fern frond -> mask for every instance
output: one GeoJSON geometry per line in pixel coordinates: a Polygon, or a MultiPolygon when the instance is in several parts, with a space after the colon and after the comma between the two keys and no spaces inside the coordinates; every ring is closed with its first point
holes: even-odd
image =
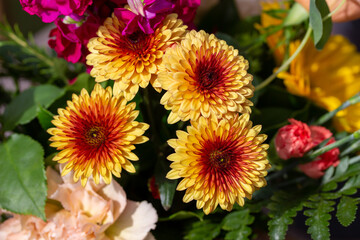
{"type": "MultiPolygon", "coordinates": [[[[330,239],[329,224],[331,218],[330,211],[331,213],[334,209],[333,205],[335,204],[335,201],[327,199],[329,198],[322,194],[316,194],[311,196],[308,201],[304,205],[310,209],[304,211],[304,215],[309,218],[304,222],[309,227],[307,232],[310,234],[313,240],[326,240],[330,239]]],[[[330,198],[335,197],[334,195],[330,198]]]]}
{"type": "Polygon", "coordinates": [[[269,215],[271,219],[268,223],[269,229],[269,235],[271,240],[280,240],[285,239],[286,234],[289,225],[293,223],[293,219],[297,214],[303,207],[303,203],[306,198],[305,195],[299,197],[299,198],[281,191],[275,193],[271,199],[271,202],[268,207],[269,207],[270,211],[269,215]]]}
{"type": "Polygon", "coordinates": [[[250,225],[254,222],[255,218],[254,217],[250,215],[250,210],[248,209],[242,209],[244,210],[236,211],[230,213],[223,219],[222,224],[222,229],[226,231],[228,231],[225,236],[225,239],[228,240],[233,239],[237,239],[248,240],[252,232],[252,229],[248,226],[250,225]]]}

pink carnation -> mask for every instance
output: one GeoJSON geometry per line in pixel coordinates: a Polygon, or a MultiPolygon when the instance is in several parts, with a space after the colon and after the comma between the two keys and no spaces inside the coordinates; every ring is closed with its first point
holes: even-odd
{"type": "Polygon", "coordinates": [[[311,133],[310,129],[308,125],[294,119],[288,119],[291,124],[280,128],[275,139],[275,144],[276,150],[280,158],[286,160],[290,158],[302,157],[303,155],[313,147],[313,143],[311,137],[311,133]]]}
{"type": "Polygon", "coordinates": [[[86,10],[88,6],[92,4],[92,0],[50,0],[52,1],[46,0],[19,0],[24,10],[30,14],[39,16],[42,20],[42,21],[47,23],[55,21],[55,19],[61,15],[69,16],[70,15],[77,15],[82,16],[86,10]]]}
{"type": "MultiPolygon", "coordinates": [[[[339,163],[339,157],[340,152],[338,148],[335,148],[323,154],[318,157],[313,161],[305,164],[299,165],[299,169],[307,175],[312,178],[319,178],[323,176],[325,170],[332,166],[336,167],[339,163]]],[[[319,144],[326,139],[330,138],[332,134],[329,130],[321,126],[311,126],[310,128],[311,132],[311,136],[313,141],[314,146],[319,144]]],[[[335,138],[331,138],[327,145],[335,142],[335,138]]]]}

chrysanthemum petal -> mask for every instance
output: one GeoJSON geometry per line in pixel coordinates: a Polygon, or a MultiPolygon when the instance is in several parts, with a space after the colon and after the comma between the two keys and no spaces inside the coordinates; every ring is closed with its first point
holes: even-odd
{"type": "Polygon", "coordinates": [[[167,50],[163,58],[162,64],[159,68],[158,81],[163,89],[167,91],[162,98],[160,103],[167,109],[171,111],[168,119],[168,123],[172,124],[180,120],[184,121],[191,120],[195,121],[201,116],[208,118],[212,115],[219,119],[238,112],[247,113],[251,111],[250,106],[253,104],[248,99],[252,97],[254,88],[251,83],[253,77],[247,73],[248,63],[242,56],[239,56],[237,51],[227,45],[225,41],[219,40],[213,35],[209,35],[202,31],[198,32],[191,30],[179,44],[172,48],[167,50]]]}
{"type": "Polygon", "coordinates": [[[68,103],[68,108],[58,111],[60,115],[54,117],[55,120],[59,122],[56,126],[48,131],[52,136],[49,141],[54,141],[49,145],[61,150],[52,160],[66,164],[62,171],[62,176],[74,170],[74,181],[80,180],[83,187],[86,183],[88,178],[92,176],[96,184],[100,182],[100,176],[103,178],[104,182],[109,184],[112,179],[112,174],[119,177],[122,168],[130,172],[135,172],[135,168],[127,159],[136,161],[138,158],[131,150],[135,149],[134,144],[146,142],[149,138],[141,136],[150,125],[134,121],[138,114],[135,108],[135,103],[127,104],[122,94],[112,96],[113,92],[111,88],[103,89],[100,84],[96,84],[90,96],[86,90],[82,90],[79,96],[73,95],[73,101],[68,103]]]}
{"type": "MultiPolygon", "coordinates": [[[[145,88],[150,83],[154,84],[158,72],[158,68],[162,61],[163,55],[167,48],[175,43],[180,42],[186,32],[187,26],[182,24],[182,21],[178,19],[176,14],[170,14],[154,29],[154,33],[150,34],[146,34],[142,32],[136,32],[130,35],[122,35],[122,32],[127,25],[119,19],[113,13],[112,17],[106,19],[103,25],[99,29],[97,33],[97,37],[90,39],[88,46],[90,53],[87,57],[87,64],[93,66],[90,73],[95,79],[98,82],[110,79],[115,81],[114,88],[114,94],[116,95],[123,91],[125,97],[128,101],[132,99],[138,91],[139,87],[145,88]]],[[[156,89],[159,90],[159,84],[156,82],[156,89]]]]}
{"type": "Polygon", "coordinates": [[[235,114],[231,119],[216,120],[218,118],[208,118],[200,117],[197,122],[191,120],[191,125],[187,128],[187,132],[181,131],[177,131],[177,139],[172,139],[168,141],[169,145],[175,150],[175,153],[169,155],[168,160],[172,161],[171,168],[166,177],[170,179],[175,179],[182,178],[177,187],[179,191],[186,190],[183,201],[188,202],[195,199],[197,208],[203,208],[204,214],[210,214],[219,204],[222,209],[230,211],[235,202],[243,206],[245,197],[250,198],[253,192],[257,189],[266,185],[265,177],[266,171],[270,166],[265,150],[269,145],[261,143],[266,138],[264,134],[257,135],[262,127],[258,126],[252,127],[248,114],[241,116],[235,114]],[[257,142],[252,140],[257,138],[257,142]]]}

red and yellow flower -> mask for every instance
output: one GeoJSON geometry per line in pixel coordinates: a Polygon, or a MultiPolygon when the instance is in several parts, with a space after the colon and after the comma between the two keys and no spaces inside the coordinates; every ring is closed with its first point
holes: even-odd
{"type": "MultiPolygon", "coordinates": [[[[139,87],[145,88],[149,83],[153,83],[158,73],[158,67],[162,61],[163,55],[167,48],[180,41],[185,34],[187,26],[182,24],[182,21],[178,19],[176,14],[170,14],[154,29],[154,33],[150,34],[146,34],[140,31],[134,33],[130,35],[122,35],[122,31],[127,26],[113,14],[112,18],[107,18],[104,23],[99,29],[97,33],[98,37],[90,39],[88,46],[90,53],[87,57],[87,64],[93,67],[90,73],[98,83],[110,79],[115,81],[114,86],[114,94],[116,95],[123,91],[125,97],[128,101],[132,99],[138,91],[139,87]]],[[[162,89],[156,88],[157,92],[162,89]]]]}
{"type": "Polygon", "coordinates": [[[248,99],[253,96],[253,92],[254,88],[252,84],[253,77],[247,71],[249,64],[232,46],[228,46],[225,41],[217,39],[213,34],[209,35],[203,31],[197,32],[193,30],[187,34],[181,43],[166,51],[163,60],[158,77],[154,85],[162,88],[167,91],[162,97],[161,102],[167,110],[171,110],[170,114],[168,118],[168,123],[172,124],[180,120],[184,121],[191,120],[195,121],[201,116],[208,118],[212,115],[219,119],[226,117],[235,113],[251,113],[252,102],[248,99]]]}
{"type": "Polygon", "coordinates": [[[261,144],[266,140],[266,135],[259,133],[261,129],[259,125],[252,127],[252,123],[249,119],[249,114],[244,114],[240,116],[236,114],[233,118],[218,120],[215,118],[208,118],[200,117],[197,122],[191,120],[191,126],[187,127],[187,132],[181,131],[177,131],[177,139],[172,139],[168,141],[169,145],[174,148],[175,152],[167,157],[172,162],[171,169],[166,178],[173,179],[183,178],[177,187],[177,190],[186,190],[183,200],[184,202],[197,201],[196,205],[198,209],[203,208],[203,211],[207,214],[211,213],[219,204],[222,209],[231,210],[235,202],[243,206],[245,197],[250,198],[255,190],[266,185],[265,177],[270,166],[266,151],[268,148],[268,144],[261,144]]]}
{"type": "Polygon", "coordinates": [[[98,185],[101,176],[108,185],[111,181],[113,174],[119,178],[122,168],[129,172],[135,172],[135,168],[129,160],[135,161],[139,158],[131,151],[135,149],[134,144],[138,144],[146,142],[149,138],[142,136],[149,126],[148,124],[134,121],[140,112],[135,110],[136,103],[132,103],[128,104],[124,97],[120,95],[113,96],[111,87],[104,89],[98,84],[96,84],[90,96],[84,88],[81,92],[79,96],[73,94],[72,101],[68,101],[66,109],[58,109],[58,115],[54,117],[53,123],[55,127],[48,130],[49,134],[54,135],[50,138],[51,144],[49,145],[56,148],[60,151],[52,160],[65,164],[62,171],[62,175],[65,175],[73,169],[74,173],[73,178],[76,183],[80,178],[83,186],[85,185],[89,177],[92,176],[98,185]]]}

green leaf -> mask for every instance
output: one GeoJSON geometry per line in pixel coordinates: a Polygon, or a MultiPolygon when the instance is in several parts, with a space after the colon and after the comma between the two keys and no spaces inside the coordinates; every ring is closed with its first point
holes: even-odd
{"type": "Polygon", "coordinates": [[[328,200],[322,197],[320,193],[311,197],[309,201],[304,204],[307,207],[311,209],[304,211],[304,215],[310,217],[304,222],[309,227],[307,232],[311,235],[312,239],[317,240],[326,240],[330,239],[330,235],[328,225],[329,227],[329,221],[331,218],[330,212],[334,210],[333,206],[335,203],[334,201],[328,200]]]}
{"type": "Polygon", "coordinates": [[[250,215],[250,211],[249,209],[245,209],[243,210],[237,211],[227,214],[225,218],[223,219],[222,224],[222,229],[229,231],[225,236],[225,239],[236,239],[247,240],[250,235],[252,231],[250,227],[248,225],[252,224],[253,223],[255,218],[254,217],[250,215]]]}
{"type": "Polygon", "coordinates": [[[0,207],[15,213],[24,214],[29,214],[37,216],[45,220],[45,214],[44,209],[47,192],[45,183],[46,181],[45,173],[43,163],[44,152],[41,145],[28,136],[16,134],[13,134],[9,140],[0,145],[1,166],[0,171],[0,207]]]}
{"type": "Polygon", "coordinates": [[[40,124],[45,131],[50,128],[54,126],[51,122],[53,119],[54,114],[53,114],[41,106],[39,105],[37,109],[37,117],[39,121],[40,124]]]}
{"type": "Polygon", "coordinates": [[[170,171],[169,165],[166,164],[164,159],[159,159],[157,164],[155,168],[155,181],[159,188],[160,198],[161,203],[164,209],[167,210],[171,207],[173,200],[177,184],[177,180],[170,180],[166,178],[166,175],[168,171],[170,171]]]}
{"type": "Polygon", "coordinates": [[[176,220],[180,220],[187,219],[195,217],[199,219],[201,222],[203,219],[204,212],[198,212],[184,211],[180,211],[173,214],[166,218],[162,218],[158,220],[161,221],[165,221],[176,220]]]}
{"type": "Polygon", "coordinates": [[[96,82],[95,81],[88,73],[82,73],[77,76],[76,80],[73,84],[69,85],[66,86],[66,89],[71,91],[78,92],[79,92],[84,88],[89,92],[91,92],[96,82]]]}
{"type": "Polygon", "coordinates": [[[308,12],[301,4],[297,3],[294,3],[283,23],[284,26],[289,26],[298,25],[304,21],[309,17],[309,13],[308,12]]]}
{"type": "Polygon", "coordinates": [[[328,182],[339,182],[344,181],[348,178],[359,174],[360,170],[360,162],[358,162],[353,164],[352,164],[348,166],[347,170],[343,174],[339,176],[335,176],[328,180],[328,182]]]}
{"type": "Polygon", "coordinates": [[[347,195],[351,195],[356,193],[358,188],[360,188],[360,175],[356,175],[358,176],[351,177],[344,185],[339,191],[341,193],[347,195]]]}
{"type": "Polygon", "coordinates": [[[286,234],[289,225],[293,223],[293,219],[297,214],[297,212],[302,210],[303,206],[303,201],[306,196],[304,195],[300,197],[294,197],[294,196],[281,191],[279,191],[274,194],[268,207],[270,211],[269,215],[271,219],[268,223],[269,229],[269,235],[271,240],[280,240],[285,239],[286,234]]]}
{"type": "Polygon", "coordinates": [[[21,93],[9,104],[5,110],[3,118],[4,126],[4,130],[11,130],[18,124],[24,124],[28,123],[32,120],[37,116],[37,109],[38,105],[39,105],[45,108],[49,107],[54,101],[65,93],[65,90],[51,85],[41,85],[34,87],[30,88],[21,93]]]}
{"type": "Polygon", "coordinates": [[[216,223],[211,222],[210,220],[205,220],[207,221],[202,221],[194,223],[192,226],[192,228],[185,237],[185,239],[190,240],[212,240],[216,238],[220,233],[221,229],[221,225],[216,223]]]}
{"type": "Polygon", "coordinates": [[[348,226],[355,220],[357,208],[357,200],[353,198],[345,196],[343,196],[340,200],[340,201],[337,207],[337,211],[336,216],[338,220],[340,223],[341,224],[346,227],[348,226]]]}
{"type": "Polygon", "coordinates": [[[326,170],[324,175],[322,179],[322,184],[327,184],[331,179],[332,178],[335,171],[335,168],[332,166],[326,170]]]}
{"type": "Polygon", "coordinates": [[[313,30],[314,34],[314,43],[317,49],[322,49],[330,36],[332,28],[332,22],[331,17],[325,19],[326,16],[330,13],[329,8],[325,0],[310,0],[310,24],[313,30]]]}
{"type": "Polygon", "coordinates": [[[335,174],[334,177],[340,177],[345,173],[349,166],[349,158],[347,157],[342,159],[341,158],[340,162],[336,168],[335,174]]]}

